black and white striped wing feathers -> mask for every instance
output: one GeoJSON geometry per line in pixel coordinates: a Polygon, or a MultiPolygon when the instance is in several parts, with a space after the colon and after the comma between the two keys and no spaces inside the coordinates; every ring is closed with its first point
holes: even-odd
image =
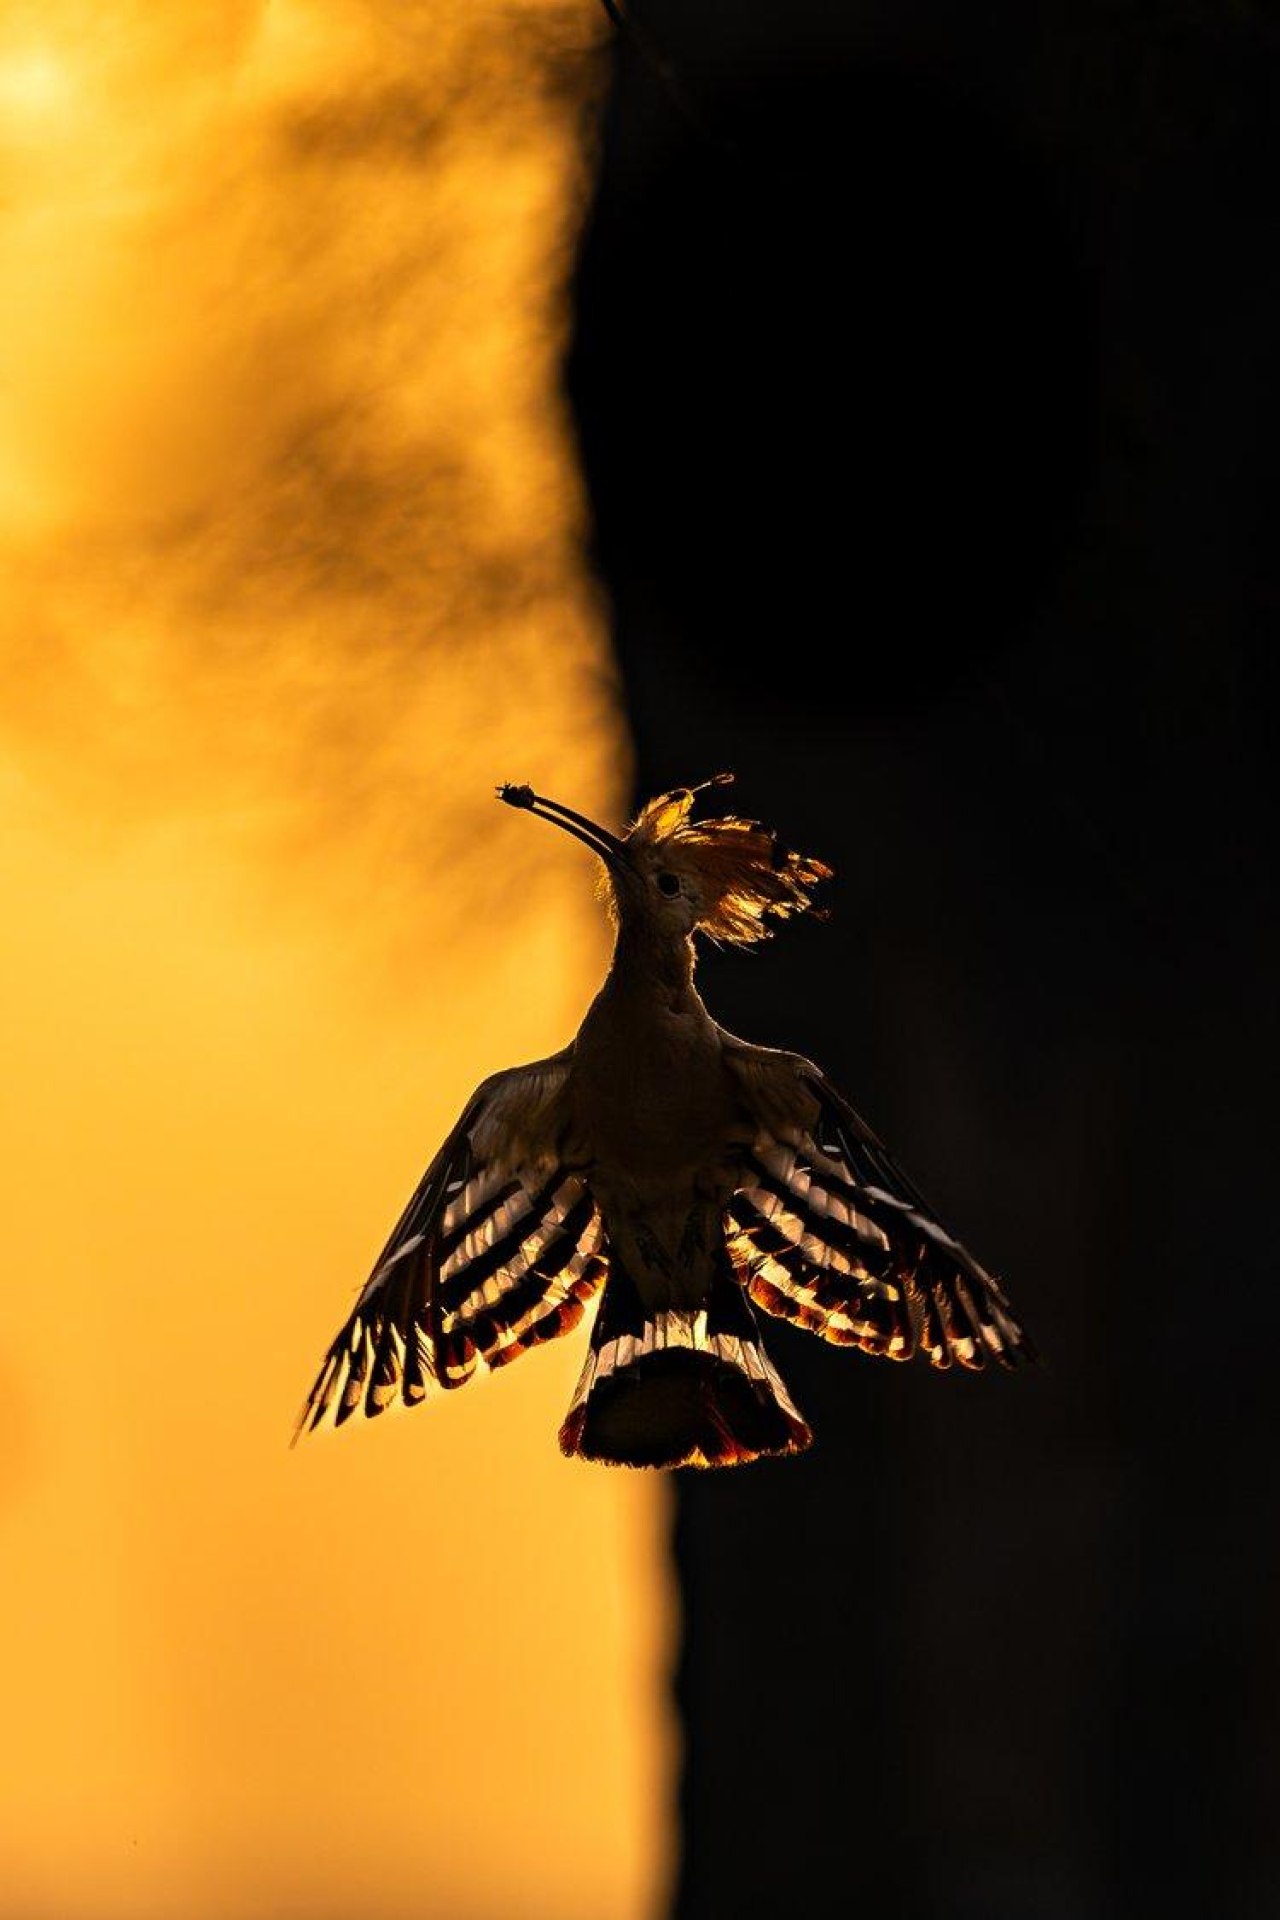
{"type": "Polygon", "coordinates": [[[983,1369],[988,1361],[1009,1369],[1036,1356],[996,1280],[950,1234],[873,1133],[816,1069],[806,1087],[820,1103],[817,1122],[797,1137],[781,1138],[762,1128],[749,1154],[740,1186],[728,1209],[729,1248],[743,1283],[757,1305],[832,1342],[900,1361],[923,1355],[937,1368],[983,1369]]]}
{"type": "Polygon", "coordinates": [[[567,1055],[495,1076],[480,1089],[418,1186],[330,1350],[299,1417],[296,1435],[360,1415],[371,1419],[396,1403],[408,1406],[466,1383],[479,1368],[495,1369],[576,1326],[603,1281],[602,1224],[585,1179],[544,1147],[546,1113],[567,1072],[567,1055]]]}

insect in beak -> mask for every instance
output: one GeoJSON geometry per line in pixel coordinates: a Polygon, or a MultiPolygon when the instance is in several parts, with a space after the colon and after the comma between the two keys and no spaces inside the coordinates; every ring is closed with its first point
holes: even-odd
{"type": "Polygon", "coordinates": [[[505,783],[495,789],[497,798],[516,809],[527,810],[561,828],[590,847],[615,871],[625,868],[627,864],[625,844],[619,838],[586,817],[554,801],[539,795],[528,785],[505,783]]]}

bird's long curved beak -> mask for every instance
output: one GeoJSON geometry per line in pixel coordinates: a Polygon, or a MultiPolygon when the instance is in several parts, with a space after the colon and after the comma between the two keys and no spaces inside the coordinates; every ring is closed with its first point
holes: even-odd
{"type": "Polygon", "coordinates": [[[497,798],[516,809],[527,810],[561,828],[587,845],[616,871],[626,866],[626,851],[624,842],[606,829],[571,809],[536,793],[530,786],[507,784],[496,787],[497,798]]]}

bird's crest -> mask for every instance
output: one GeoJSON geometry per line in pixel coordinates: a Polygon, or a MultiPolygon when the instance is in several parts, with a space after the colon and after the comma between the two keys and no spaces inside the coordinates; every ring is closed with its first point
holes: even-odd
{"type": "Polygon", "coordinates": [[[678,788],[647,801],[626,835],[627,847],[640,850],[691,877],[700,903],[698,928],[715,940],[748,945],[771,936],[769,921],[812,911],[821,916],[813,901],[812,889],[831,877],[832,870],[817,859],[796,853],[781,843],[776,834],[756,822],[732,816],[695,820],[691,818],[695,797],[707,788],[731,784],[732,774],[720,774],[696,787],[678,788]]]}

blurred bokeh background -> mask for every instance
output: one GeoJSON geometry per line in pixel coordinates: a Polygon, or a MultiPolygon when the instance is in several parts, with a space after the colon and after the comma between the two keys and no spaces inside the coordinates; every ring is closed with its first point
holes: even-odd
{"type": "Polygon", "coordinates": [[[1277,950],[1271,824],[1275,763],[1276,25],[1250,0],[955,6],[650,0],[620,37],[590,0],[272,0],[241,5],[11,4],[0,27],[0,709],[0,961],[7,1292],[0,1374],[1,1913],[19,1920],[167,1915],[572,1920],[865,1912],[891,1920],[1110,1920],[1161,1909],[1262,1920],[1279,1908],[1273,1354],[1280,1321],[1268,1222],[1277,950]],[[477,1080],[569,1037],[608,954],[579,851],[492,806],[494,780],[525,777],[597,814],[732,765],[741,805],[838,867],[830,926],[800,924],[756,957],[708,955],[703,990],[727,1026],[821,1059],[1010,1292],[1047,1356],[1034,1376],[970,1379],[875,1364],[770,1327],[771,1345],[819,1439],[805,1460],[665,1483],[562,1463],[553,1436],[581,1355],[570,1342],[426,1412],[286,1452],[290,1415],[407,1189],[477,1080]]]}
{"type": "Polygon", "coordinates": [[[607,814],[626,802],[628,754],[599,607],[580,555],[584,505],[559,384],[572,253],[588,178],[581,122],[600,92],[602,26],[588,5],[399,6],[352,0],[94,5],[49,0],[6,8],[0,30],[0,194],[3,204],[0,823],[5,1295],[0,1370],[1,1911],[7,1916],[580,1916],[652,1912],[670,1853],[665,1677],[671,1636],[654,1485],[570,1467],[554,1442],[582,1355],[567,1343],[430,1416],[287,1452],[291,1423],[311,1375],[406,1195],[478,1080],[570,1038],[608,954],[585,856],[494,806],[494,781],[527,777],[607,814]]]}

